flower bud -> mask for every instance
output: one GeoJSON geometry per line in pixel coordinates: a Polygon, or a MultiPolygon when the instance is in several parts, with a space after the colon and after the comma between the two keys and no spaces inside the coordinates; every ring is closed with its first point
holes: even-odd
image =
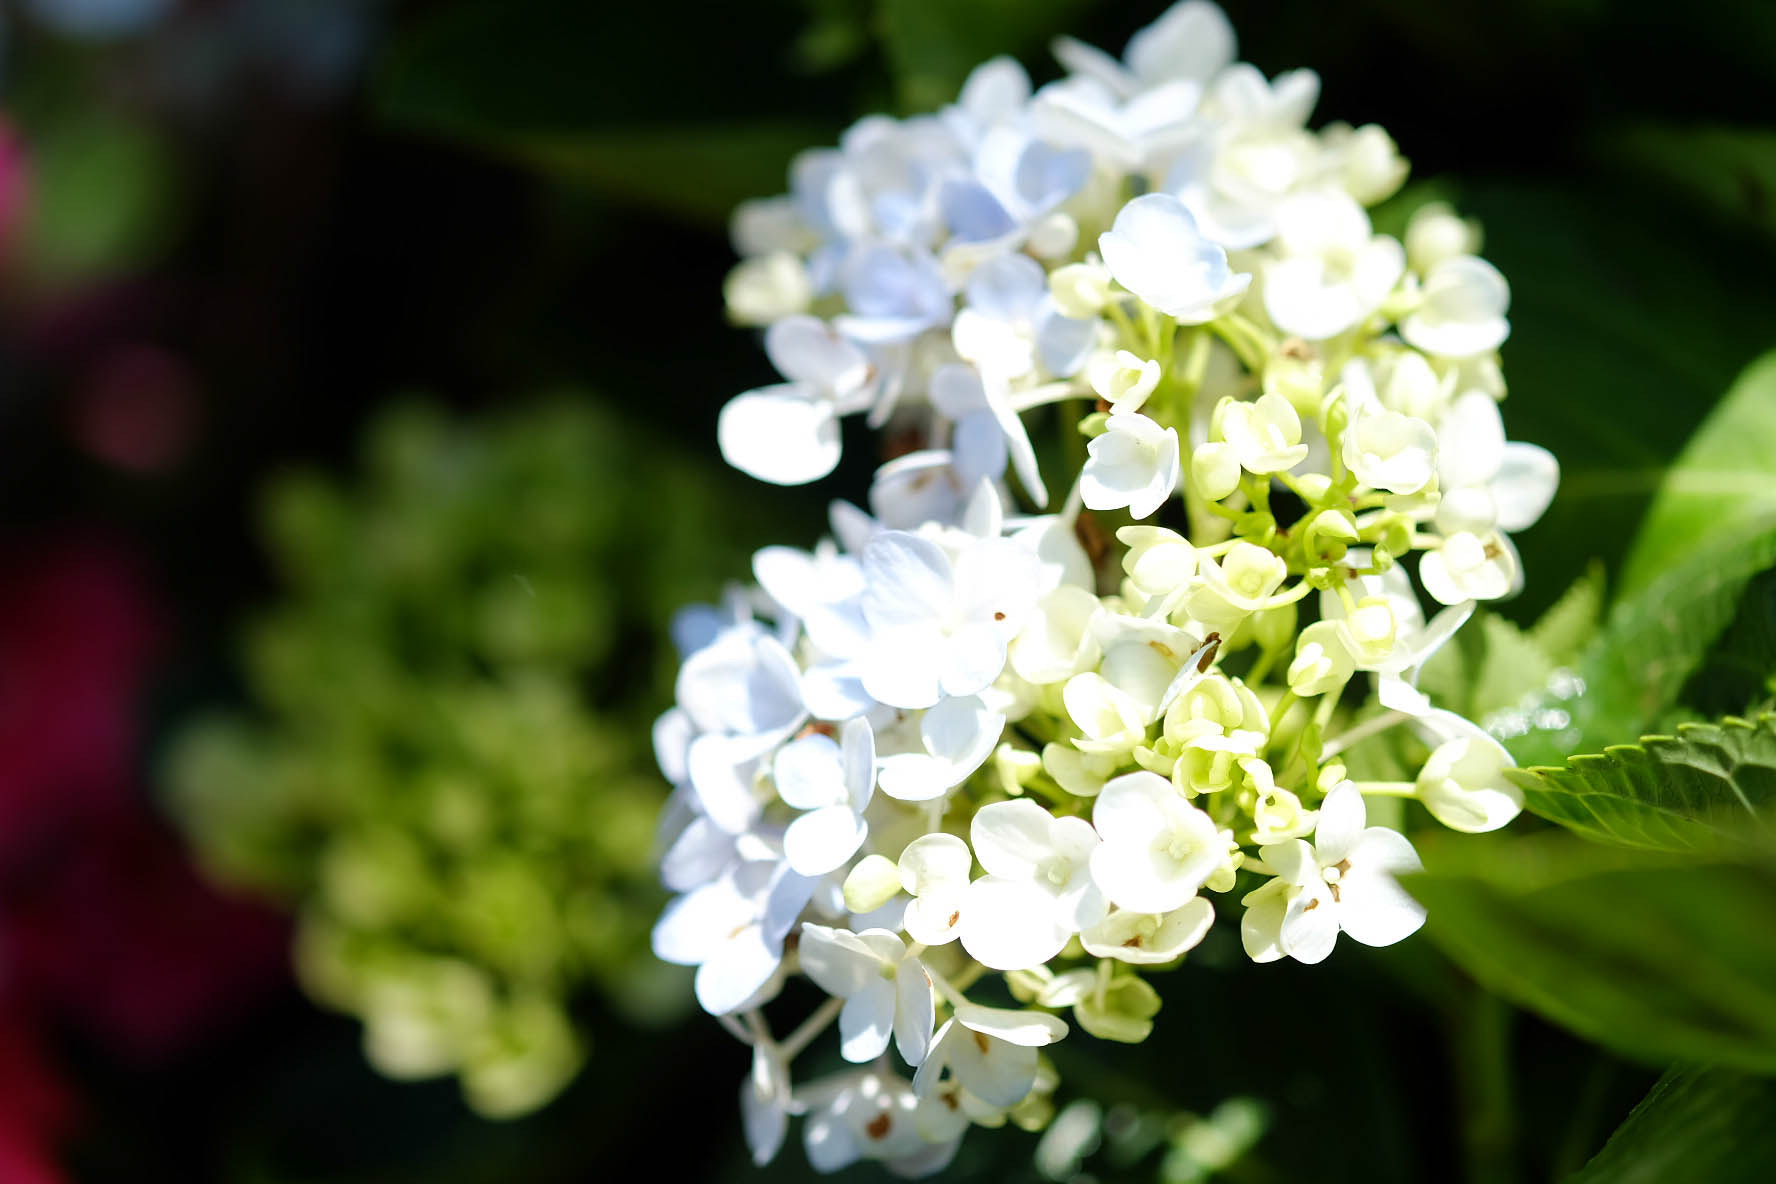
{"type": "Polygon", "coordinates": [[[1339,182],[1350,195],[1363,205],[1372,206],[1392,196],[1405,180],[1409,170],[1407,162],[1400,156],[1396,143],[1380,125],[1370,124],[1354,129],[1335,123],[1322,133],[1335,157],[1339,182]]]}
{"type": "Polygon", "coordinates": [[[1102,311],[1112,296],[1110,272],[1101,264],[1088,262],[1068,265],[1055,270],[1049,277],[1051,294],[1061,314],[1076,319],[1095,319],[1102,311]]]}
{"type": "Polygon", "coordinates": [[[1148,982],[1132,974],[1116,976],[1105,990],[1089,992],[1075,1004],[1074,1014],[1081,1027],[1098,1038],[1127,1043],[1140,1043],[1152,1033],[1153,1019],[1160,1007],[1160,996],[1148,982]]]}
{"type": "Polygon", "coordinates": [[[1334,562],[1343,557],[1350,545],[1360,540],[1353,516],[1348,511],[1327,509],[1319,512],[1309,519],[1304,529],[1304,544],[1310,558],[1325,562],[1334,562]]]}
{"type": "Polygon", "coordinates": [[[1120,350],[1113,356],[1107,353],[1095,357],[1088,368],[1088,379],[1093,390],[1117,412],[1132,412],[1138,410],[1157,387],[1161,374],[1157,361],[1143,359],[1127,350],[1120,350]]]}
{"type": "Polygon", "coordinates": [[[854,914],[866,914],[884,906],[902,890],[902,880],[900,870],[895,862],[879,854],[872,854],[859,861],[844,881],[843,894],[846,908],[854,914]]]}
{"type": "Polygon", "coordinates": [[[1032,229],[1026,242],[1026,247],[1030,253],[1040,259],[1058,259],[1071,254],[1078,242],[1078,226],[1074,219],[1065,213],[1056,212],[1038,221],[1032,229]]]}
{"type": "Polygon", "coordinates": [[[1264,393],[1284,398],[1302,418],[1318,416],[1325,391],[1324,364],[1318,357],[1304,358],[1285,355],[1272,356],[1264,368],[1262,386],[1264,393]]]}
{"type": "Polygon", "coordinates": [[[1238,488],[1241,472],[1239,460],[1231,447],[1225,443],[1209,442],[1198,446],[1191,457],[1190,480],[1194,491],[1207,501],[1219,501],[1229,496],[1238,488]]]}
{"type": "Polygon", "coordinates": [[[1392,603],[1384,597],[1368,597],[1358,602],[1355,609],[1343,619],[1340,639],[1344,642],[1350,656],[1366,668],[1376,666],[1392,654],[1397,641],[1398,621],[1392,603]]]}
{"type": "Polygon", "coordinates": [[[731,270],[724,284],[724,294],[729,318],[736,324],[751,327],[763,327],[790,315],[806,312],[814,297],[812,282],[801,260],[788,252],[776,252],[743,260],[731,270]]]}
{"type": "Polygon", "coordinates": [[[1407,223],[1405,244],[1409,265],[1422,276],[1438,263],[1453,257],[1478,253],[1481,245],[1481,231],[1476,221],[1459,218],[1447,203],[1430,202],[1416,210],[1407,223]]]}
{"type": "Polygon", "coordinates": [[[1500,746],[1482,736],[1464,736],[1447,741],[1434,750],[1421,771],[1416,784],[1417,795],[1436,819],[1453,830],[1475,833],[1495,830],[1509,823],[1522,809],[1523,793],[1503,775],[1512,762],[1500,746]]]}
{"type": "Polygon", "coordinates": [[[1307,627],[1298,639],[1295,657],[1287,670],[1287,679],[1291,691],[1304,698],[1334,692],[1345,684],[1354,672],[1354,662],[1350,652],[1340,635],[1338,624],[1332,621],[1319,621],[1307,627]]]}
{"type": "Polygon", "coordinates": [[[1212,433],[1226,442],[1243,469],[1260,475],[1288,471],[1307,457],[1308,447],[1300,443],[1301,421],[1293,405],[1281,395],[1266,393],[1253,403],[1224,398],[1215,410],[1212,433]]]}

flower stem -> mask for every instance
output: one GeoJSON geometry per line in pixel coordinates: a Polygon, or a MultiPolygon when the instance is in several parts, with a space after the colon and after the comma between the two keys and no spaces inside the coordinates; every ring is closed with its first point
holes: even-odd
{"type": "Polygon", "coordinates": [[[804,1049],[837,1018],[844,1005],[845,999],[835,996],[827,1000],[804,1020],[781,1044],[780,1049],[785,1060],[791,1060],[804,1049]]]}

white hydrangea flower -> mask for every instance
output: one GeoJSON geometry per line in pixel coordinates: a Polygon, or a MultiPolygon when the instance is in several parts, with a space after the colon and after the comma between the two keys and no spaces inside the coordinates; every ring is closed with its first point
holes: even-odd
{"type": "Polygon", "coordinates": [[[898,865],[902,886],[914,898],[907,906],[904,917],[905,930],[915,941],[928,946],[944,945],[958,937],[974,858],[966,843],[954,835],[937,832],[916,838],[902,852],[898,865]]]}
{"type": "Polygon", "coordinates": [[[1421,306],[1402,321],[1399,330],[1408,343],[1430,354],[1451,358],[1466,358],[1496,350],[1508,336],[1509,325],[1505,315],[1509,305],[1509,285],[1492,264],[1468,254],[1444,259],[1433,266],[1425,278],[1421,306]]]}
{"type": "Polygon", "coordinates": [[[856,1063],[870,1062],[885,1051],[891,1035],[903,1059],[912,1067],[921,1064],[929,1050],[935,1021],[935,991],[929,972],[898,936],[882,929],[867,929],[858,933],[807,923],[802,926],[798,953],[801,969],[822,989],[846,1002],[839,1016],[842,1056],[856,1063]]]}
{"type": "Polygon", "coordinates": [[[1366,945],[1385,946],[1402,940],[1422,926],[1426,911],[1397,884],[1396,875],[1422,870],[1412,845],[1399,832],[1383,827],[1365,827],[1365,805],[1356,786],[1348,782],[1333,788],[1322,805],[1312,844],[1300,839],[1261,848],[1261,856],[1280,882],[1291,887],[1274,945],[1289,956],[1307,964],[1325,960],[1341,932],[1366,945]]]}
{"type": "Polygon", "coordinates": [[[922,714],[918,725],[922,751],[886,754],[879,759],[879,784],[884,793],[903,802],[923,802],[939,798],[969,777],[986,762],[1001,737],[1006,721],[1004,716],[988,709],[977,695],[949,697],[922,714]]]}
{"type": "Polygon", "coordinates": [[[1114,354],[1104,353],[1093,359],[1088,368],[1088,379],[1093,390],[1100,398],[1111,404],[1113,412],[1137,412],[1156,388],[1161,376],[1158,362],[1140,357],[1127,350],[1119,350],[1114,354]]]}
{"type": "Polygon", "coordinates": [[[1301,421],[1293,406],[1279,394],[1265,393],[1252,403],[1225,399],[1217,408],[1213,430],[1227,444],[1238,464],[1248,472],[1265,475],[1288,471],[1306,459],[1309,449],[1301,443],[1301,421]]]}
{"type": "Polygon", "coordinates": [[[1144,913],[1118,908],[1081,934],[1081,942],[1087,953],[1139,965],[1158,965],[1173,961],[1197,945],[1207,933],[1214,919],[1214,909],[1209,900],[1198,895],[1167,914],[1144,913]]]}
{"type": "Polygon", "coordinates": [[[1140,1042],[1154,1030],[1162,999],[1147,976],[1178,963],[1228,914],[1254,961],[1325,959],[1341,933],[1379,945],[1414,931],[1424,915],[1394,880],[1418,862],[1401,834],[1366,824],[1363,792],[1414,797],[1451,830],[1494,830],[1522,809],[1503,747],[1415,685],[1425,663],[1485,601],[1514,594],[1524,578],[1511,538],[1548,508],[1560,471],[1546,450],[1508,440],[1499,408],[1510,289],[1478,252],[1479,228],[1434,203],[1410,217],[1403,243],[1376,233],[1364,209],[1399,189],[1407,169],[1393,138],[1376,125],[1308,126],[1321,86],[1310,69],[1269,76],[1236,60],[1232,30],[1212,3],[1185,0],[1132,38],[1121,59],[1066,39],[1056,49],[1069,74],[1039,89],[1010,57],[982,63],[953,102],[930,116],[870,116],[792,163],[787,194],[736,211],[729,317],[759,327],[784,382],[735,397],[718,422],[721,446],[737,466],[775,483],[806,483],[834,470],[842,415],[862,411],[882,454],[863,509],[832,503],[829,540],[755,554],[755,583],[677,616],[678,704],[655,723],[655,754],[672,791],[659,831],[661,878],[674,895],[652,934],[658,956],[694,968],[698,1001],[754,1051],[739,1097],[749,1149],[761,1164],[775,1155],[795,1114],[817,1171],[872,1159],[907,1177],[941,1170],[970,1125],[1043,1125],[1056,1079],[1038,1050],[1068,1034],[1057,1007],[1102,1040],[1140,1042]],[[1349,782],[1343,754],[1404,723],[1429,750],[1414,782],[1349,782]],[[781,1038],[762,1009],[795,974],[832,996],[781,1038]],[[792,1062],[836,1022],[839,1052],[870,1067],[791,1085],[792,1062]],[[998,977],[1029,1010],[985,1008],[968,993],[998,977]],[[887,1068],[890,1040],[917,1070],[911,1084],[887,1068]],[[1246,867],[1272,876],[1235,901],[1230,895],[1246,867]]]}
{"type": "Polygon", "coordinates": [[[1266,268],[1262,282],[1266,310],[1279,329],[1311,341],[1325,340],[1350,330],[1379,310],[1405,271],[1405,250],[1392,237],[1372,235],[1369,220],[1359,204],[1341,189],[1298,193],[1280,203],[1277,213],[1278,239],[1283,256],[1266,268]]]}
{"type": "Polygon", "coordinates": [[[765,337],[767,355],[788,382],[738,395],[725,406],[718,421],[718,441],[726,461],[758,479],[792,486],[816,480],[830,473],[841,457],[838,416],[867,407],[873,398],[871,361],[861,350],[816,317],[791,316],[772,324],[765,337]]]}
{"type": "Polygon", "coordinates": [[[805,876],[819,877],[840,867],[857,852],[869,830],[864,815],[875,788],[875,751],[873,731],[865,718],[849,720],[843,731],[843,747],[824,734],[812,733],[778,749],[772,767],[778,794],[786,804],[803,812],[787,828],[783,837],[785,858],[792,869],[805,876]]]}
{"type": "Polygon", "coordinates": [[[1091,856],[1092,875],[1103,895],[1118,907],[1144,913],[1170,913],[1188,902],[1227,858],[1229,838],[1206,813],[1189,804],[1170,783],[1155,774],[1143,771],[1127,774],[1108,783],[1094,801],[1092,821],[1102,840],[1091,856]]]}
{"type": "Polygon", "coordinates": [[[1174,428],[1161,428],[1155,421],[1136,411],[1110,416],[1104,433],[1093,439],[1088,446],[1089,457],[1081,477],[1081,493],[1085,506],[1095,510],[1127,508],[1132,517],[1139,519],[1151,516],[1178,488],[1182,462],[1178,435],[1174,428]]]}
{"type": "Polygon", "coordinates": [[[942,697],[974,695],[989,686],[1005,666],[1008,642],[1018,633],[1034,601],[1039,573],[1034,555],[1011,540],[978,540],[964,547],[954,560],[940,546],[921,536],[903,531],[882,531],[871,539],[862,556],[866,584],[861,607],[871,632],[871,643],[860,664],[864,689],[884,704],[909,709],[935,706],[942,697]]]}
{"type": "Polygon", "coordinates": [[[1242,295],[1250,283],[1250,275],[1236,275],[1230,270],[1225,250],[1200,234],[1190,213],[1178,199],[1165,194],[1150,194],[1134,199],[1119,212],[1110,230],[1099,237],[1099,251],[1116,282],[1153,308],[1181,323],[1194,324],[1214,319],[1218,309],[1242,295]]]}
{"type": "Polygon", "coordinates": [[[1067,1033],[1066,1023],[1041,1012],[998,1009],[960,1002],[954,1008],[954,1015],[938,1029],[929,1053],[914,1076],[913,1091],[923,1096],[937,1089],[941,1077],[949,1074],[974,1096],[995,1107],[1009,1108],[1024,1100],[1037,1081],[1038,1049],[1062,1038],[1067,1033]]]}
{"type": "Polygon", "coordinates": [[[986,966],[1002,970],[1026,969],[1048,962],[1077,932],[1101,919],[1108,906],[1092,880],[1091,861],[1099,840],[1091,825],[1079,818],[1056,818],[1027,798],[983,806],[975,815],[971,827],[972,847],[986,874],[972,883],[966,896],[960,935],[966,951],[986,966]]]}

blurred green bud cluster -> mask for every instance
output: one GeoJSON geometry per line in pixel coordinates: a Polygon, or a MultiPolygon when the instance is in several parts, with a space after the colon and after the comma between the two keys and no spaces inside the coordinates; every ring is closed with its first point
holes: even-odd
{"type": "Polygon", "coordinates": [[[588,989],[632,1019],[676,1015],[684,988],[647,955],[647,932],[660,904],[653,871],[654,823],[665,790],[652,767],[648,725],[675,660],[665,636],[672,607],[710,594],[745,555],[712,508],[734,504],[709,487],[714,478],[593,405],[564,398],[499,420],[463,424],[423,405],[400,405],[375,420],[366,437],[363,478],[351,487],[312,472],[277,480],[265,501],[264,529],[288,595],[247,630],[241,655],[255,710],[200,719],[174,741],[166,769],[174,804],[204,863],[222,881],[274,897],[297,912],[297,972],[314,999],[364,1020],[366,1054],[379,1070],[398,1079],[458,1073],[469,1104],[487,1116],[516,1116],[548,1101],[585,1059],[588,989]]]}

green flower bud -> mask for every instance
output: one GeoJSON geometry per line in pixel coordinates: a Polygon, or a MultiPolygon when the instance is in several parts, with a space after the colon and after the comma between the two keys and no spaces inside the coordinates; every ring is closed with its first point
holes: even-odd
{"type": "Polygon", "coordinates": [[[846,908],[853,913],[861,914],[870,913],[883,906],[901,891],[902,885],[900,872],[897,863],[880,854],[871,854],[860,861],[844,880],[843,891],[846,908]]]}
{"type": "Polygon", "coordinates": [[[1118,974],[1103,991],[1091,991],[1074,1006],[1074,1014],[1081,1027],[1098,1038],[1127,1043],[1140,1043],[1152,1033],[1152,1020],[1161,1007],[1160,996],[1151,985],[1133,973],[1118,974]]]}

